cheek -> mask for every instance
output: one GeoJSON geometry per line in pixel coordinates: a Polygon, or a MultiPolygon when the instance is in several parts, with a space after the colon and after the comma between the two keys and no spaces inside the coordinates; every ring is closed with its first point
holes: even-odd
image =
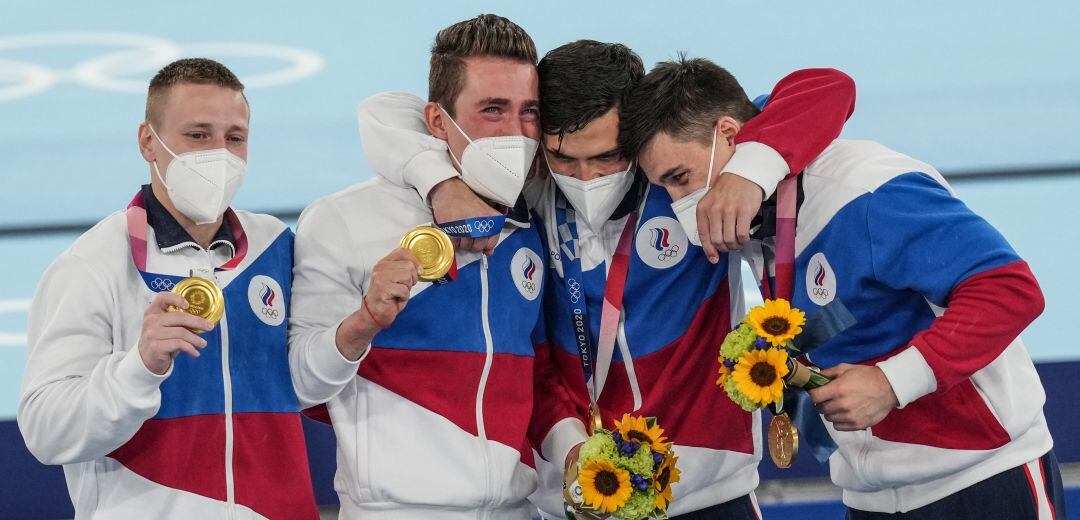
{"type": "Polygon", "coordinates": [[[522,131],[523,135],[532,139],[539,141],[541,138],[541,131],[539,122],[535,120],[531,121],[527,121],[522,123],[522,131]]]}
{"type": "Polygon", "coordinates": [[[673,202],[677,201],[692,193],[692,190],[688,190],[686,187],[680,186],[669,186],[665,188],[673,202]]]}
{"type": "Polygon", "coordinates": [[[233,154],[239,157],[245,161],[247,161],[248,149],[248,145],[246,141],[242,143],[228,143],[226,146],[229,151],[233,154]]]}

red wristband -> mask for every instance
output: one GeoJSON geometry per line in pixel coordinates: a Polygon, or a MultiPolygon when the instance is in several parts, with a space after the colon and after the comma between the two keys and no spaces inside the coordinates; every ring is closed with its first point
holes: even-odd
{"type": "Polygon", "coordinates": [[[385,329],[389,326],[383,324],[374,316],[366,302],[366,294],[362,298],[362,306],[366,311],[369,316],[376,325],[381,329],[385,329]]]}

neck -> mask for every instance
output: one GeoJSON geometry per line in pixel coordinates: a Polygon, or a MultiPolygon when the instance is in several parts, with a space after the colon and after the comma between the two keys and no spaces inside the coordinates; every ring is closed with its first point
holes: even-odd
{"type": "Polygon", "coordinates": [[[213,222],[206,224],[197,224],[177,209],[159,186],[155,181],[151,186],[155,196],[162,205],[201,248],[208,250],[211,243],[222,223],[224,215],[220,216],[213,222]]]}

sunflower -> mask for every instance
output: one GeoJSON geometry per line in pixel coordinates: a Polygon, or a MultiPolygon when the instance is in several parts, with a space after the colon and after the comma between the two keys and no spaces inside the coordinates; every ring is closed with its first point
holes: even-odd
{"type": "Polygon", "coordinates": [[[581,469],[579,475],[579,483],[582,489],[584,502],[593,509],[607,513],[613,513],[625,504],[632,494],[632,489],[630,483],[630,473],[624,470],[616,468],[611,462],[602,460],[594,460],[586,463],[581,469]]]}
{"type": "Polygon", "coordinates": [[[777,347],[783,347],[797,335],[802,332],[802,327],[805,323],[805,314],[801,311],[790,306],[789,301],[782,299],[766,300],[763,306],[757,306],[750,310],[747,321],[754,326],[758,335],[777,347]]]}
{"type": "Polygon", "coordinates": [[[727,378],[731,373],[732,368],[728,366],[728,361],[722,356],[718,357],[719,367],[718,372],[719,376],[716,382],[717,386],[723,386],[727,378]]]}
{"type": "Polygon", "coordinates": [[[784,386],[783,378],[788,372],[787,361],[788,355],[786,351],[782,349],[771,348],[767,350],[758,350],[750,351],[741,358],[732,373],[731,377],[736,384],[739,391],[744,394],[747,398],[764,406],[776,401],[781,397],[784,386]]]}
{"type": "Polygon", "coordinates": [[[673,453],[669,453],[661,462],[657,469],[655,478],[653,480],[653,488],[656,492],[655,503],[657,508],[664,510],[673,499],[673,495],[671,485],[680,481],[680,477],[681,471],[675,466],[678,459],[673,453]]]}
{"type": "Polygon", "coordinates": [[[639,416],[631,417],[629,413],[624,415],[621,421],[616,421],[616,429],[624,439],[648,446],[653,453],[666,453],[671,444],[665,442],[666,438],[663,436],[664,430],[659,427],[654,423],[651,427],[645,418],[639,416]]]}

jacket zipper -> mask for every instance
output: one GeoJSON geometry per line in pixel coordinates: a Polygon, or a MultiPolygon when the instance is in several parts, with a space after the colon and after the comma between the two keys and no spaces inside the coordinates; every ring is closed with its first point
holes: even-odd
{"type": "MultiPolygon", "coordinates": [[[[225,417],[225,471],[227,498],[227,516],[230,520],[235,518],[235,481],[233,460],[234,456],[233,398],[232,391],[229,350],[228,317],[228,306],[223,302],[224,310],[218,325],[221,342],[221,365],[223,381],[225,417]]],[[[216,274],[212,274],[213,279],[219,284],[216,274]]],[[[210,255],[208,251],[208,260],[210,255]]]]}
{"type": "Polygon", "coordinates": [[[481,315],[486,351],[484,366],[478,387],[475,408],[478,436],[481,442],[485,482],[483,503],[486,504],[493,499],[492,480],[487,439],[483,413],[483,405],[484,395],[492,363],[493,353],[493,341],[490,328],[488,312],[489,304],[488,279],[488,256],[481,254],[481,315]]]}

